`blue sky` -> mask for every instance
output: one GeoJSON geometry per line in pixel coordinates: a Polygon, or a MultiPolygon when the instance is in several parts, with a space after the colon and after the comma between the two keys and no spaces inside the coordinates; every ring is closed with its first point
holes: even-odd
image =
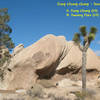
{"type": "MultiPolygon", "coordinates": [[[[35,42],[47,34],[64,35],[66,38],[66,40],[72,40],[74,33],[79,31],[78,30],[80,25],[86,25],[88,31],[91,26],[96,26],[98,30],[95,41],[93,41],[91,46],[90,46],[94,51],[100,55],[100,17],[92,17],[86,18],[88,17],[83,18],[79,17],[67,17],[65,14],[67,7],[61,7],[57,6],[57,2],[78,2],[82,1],[83,2],[97,2],[100,0],[0,0],[0,8],[8,8],[9,14],[11,17],[11,19],[9,25],[12,27],[13,31],[11,36],[16,46],[17,44],[23,43],[25,46],[26,47],[31,44],[35,42]]],[[[95,8],[91,6],[87,7],[82,7],[85,9],[93,9],[95,8]]],[[[98,7],[94,7],[96,8],[99,10],[99,15],[100,13],[100,6],[98,7]]],[[[69,6],[69,9],[77,9],[74,7],[70,8],[69,6]]]]}

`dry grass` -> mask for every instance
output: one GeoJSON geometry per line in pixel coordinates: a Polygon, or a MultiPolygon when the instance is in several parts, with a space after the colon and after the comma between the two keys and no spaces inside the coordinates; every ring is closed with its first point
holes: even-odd
{"type": "Polygon", "coordinates": [[[45,88],[48,88],[55,87],[55,86],[52,81],[46,80],[40,80],[39,83],[41,85],[45,88]]]}
{"type": "Polygon", "coordinates": [[[27,91],[27,94],[32,97],[39,97],[39,98],[43,97],[44,92],[43,91],[43,87],[42,89],[41,85],[37,84],[33,84],[35,85],[30,89],[27,91]]]}
{"type": "Polygon", "coordinates": [[[76,95],[77,99],[75,100],[84,100],[84,98],[87,100],[96,100],[94,95],[96,94],[95,91],[87,89],[86,93],[82,93],[81,91],[77,91],[73,93],[76,95]]]}
{"type": "Polygon", "coordinates": [[[65,98],[66,97],[60,96],[56,97],[54,94],[50,93],[48,94],[48,98],[52,98],[49,100],[69,100],[65,98]]]}

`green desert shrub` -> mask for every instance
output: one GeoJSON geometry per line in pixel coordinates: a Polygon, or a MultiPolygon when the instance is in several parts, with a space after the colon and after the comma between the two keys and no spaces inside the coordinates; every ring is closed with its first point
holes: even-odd
{"type": "Polygon", "coordinates": [[[84,97],[86,100],[95,100],[94,94],[95,95],[96,94],[94,90],[90,90],[88,89],[87,88],[86,93],[83,93],[79,91],[77,91],[73,94],[75,94],[77,98],[76,100],[83,100],[84,97]]]}
{"type": "Polygon", "coordinates": [[[0,80],[1,82],[4,78],[4,71],[0,69],[0,80]]]}
{"type": "Polygon", "coordinates": [[[41,97],[39,98],[43,97],[43,93],[44,94],[42,86],[38,84],[34,84],[34,86],[32,86],[32,88],[27,91],[27,94],[33,98],[34,97],[41,97]]]}
{"type": "Polygon", "coordinates": [[[12,56],[8,53],[10,52],[5,52],[0,59],[0,66],[1,68],[6,61],[9,62],[11,57],[12,56]]]}

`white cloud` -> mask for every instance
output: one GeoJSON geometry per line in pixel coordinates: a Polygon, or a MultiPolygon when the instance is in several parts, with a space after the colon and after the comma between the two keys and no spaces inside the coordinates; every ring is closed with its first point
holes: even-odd
{"type": "Polygon", "coordinates": [[[100,44],[100,41],[99,41],[96,43],[100,44]]]}
{"type": "Polygon", "coordinates": [[[97,54],[95,55],[100,56],[100,50],[98,50],[94,52],[97,54]]]}

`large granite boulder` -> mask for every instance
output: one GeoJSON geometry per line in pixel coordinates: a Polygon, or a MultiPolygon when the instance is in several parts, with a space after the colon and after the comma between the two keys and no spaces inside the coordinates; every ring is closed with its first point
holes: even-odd
{"type": "MultiPolygon", "coordinates": [[[[70,45],[68,47],[70,48],[63,60],[61,61],[56,70],[60,73],[63,74],[68,72],[69,74],[70,71],[74,73],[78,73],[76,72],[80,71],[82,64],[82,53],[78,47],[78,46],[73,43],[75,42],[70,41],[66,43],[68,44],[66,45],[70,45]]],[[[93,51],[89,48],[87,52],[87,61],[86,65],[87,71],[98,71],[99,73],[100,69],[100,60],[93,51]]]]}
{"type": "MultiPolygon", "coordinates": [[[[71,41],[68,42],[63,36],[55,36],[50,34],[40,39],[40,40],[28,47],[23,49],[12,57],[11,62],[7,68],[11,70],[8,70],[5,77],[4,84],[5,89],[20,89],[25,88],[23,89],[29,88],[34,84],[39,77],[39,79],[44,78],[48,78],[48,79],[55,75],[55,73],[61,74],[65,74],[71,72],[77,73],[80,70],[82,62],[81,60],[82,56],[82,54],[78,47],[71,41]]],[[[91,49],[88,49],[87,58],[87,69],[100,71],[100,60],[91,49]]]]}
{"type": "Polygon", "coordinates": [[[66,42],[65,38],[61,36],[59,37],[58,37],[51,35],[47,35],[32,45],[26,48],[25,48],[17,54],[12,58],[11,63],[8,67],[8,68],[12,70],[8,72],[7,73],[5,77],[5,82],[3,83],[6,83],[7,89],[24,88],[29,88],[33,84],[37,77],[42,78],[48,78],[52,77],[55,72],[57,67],[62,59],[63,59],[64,53],[67,49],[66,48],[66,42]]]}

